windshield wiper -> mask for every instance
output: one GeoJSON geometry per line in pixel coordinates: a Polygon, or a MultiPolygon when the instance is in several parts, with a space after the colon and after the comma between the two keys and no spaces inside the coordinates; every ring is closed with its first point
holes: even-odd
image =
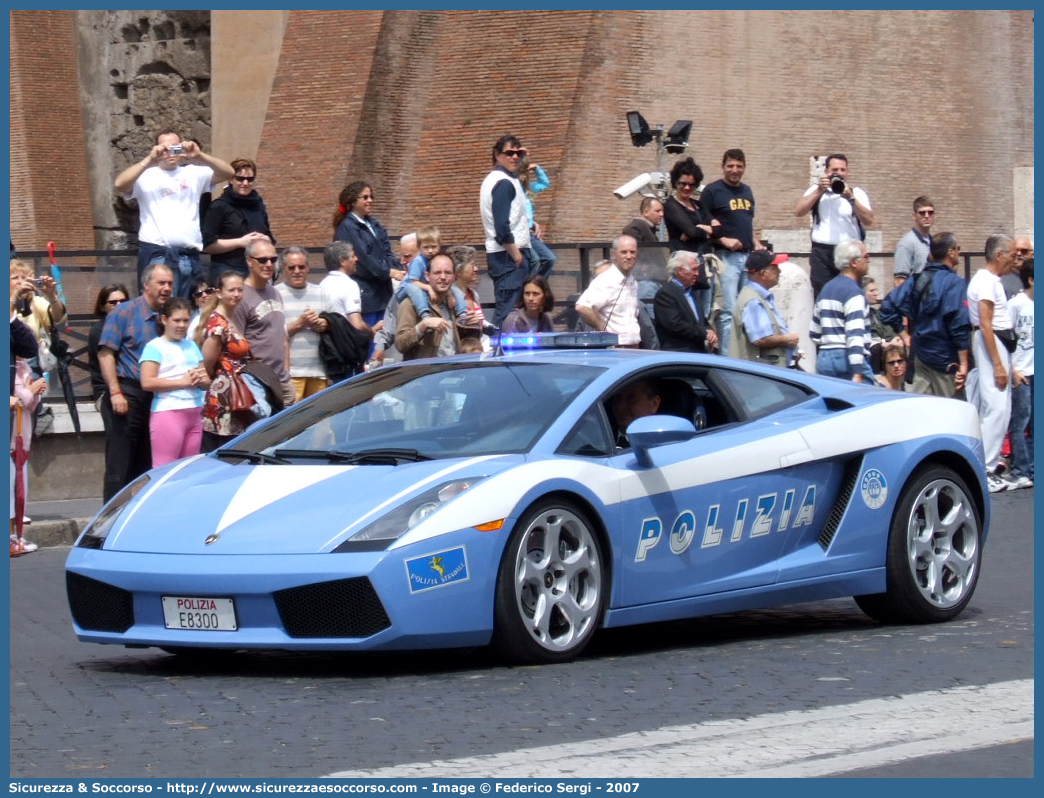
{"type": "Polygon", "coordinates": [[[284,449],[276,449],[273,453],[279,457],[295,459],[316,459],[334,463],[355,465],[362,464],[385,465],[396,465],[402,462],[416,462],[433,459],[416,450],[400,448],[376,448],[353,452],[334,450],[284,449]]]}
{"type": "Polygon", "coordinates": [[[222,449],[214,451],[214,455],[219,458],[244,459],[257,464],[288,464],[287,460],[280,457],[266,454],[259,452],[237,449],[222,449]]]}

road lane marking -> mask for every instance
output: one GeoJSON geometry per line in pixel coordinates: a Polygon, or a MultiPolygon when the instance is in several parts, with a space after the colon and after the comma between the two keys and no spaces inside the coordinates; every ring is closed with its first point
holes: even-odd
{"type": "Polygon", "coordinates": [[[452,778],[568,778],[817,777],[900,762],[915,758],[1033,739],[1034,680],[1026,679],[872,699],[850,704],[669,727],[581,742],[552,745],[479,756],[333,773],[333,778],[419,778],[437,773],[452,778]]]}

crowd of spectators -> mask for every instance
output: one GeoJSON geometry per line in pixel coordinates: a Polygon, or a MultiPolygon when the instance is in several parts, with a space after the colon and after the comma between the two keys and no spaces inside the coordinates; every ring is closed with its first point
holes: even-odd
{"type": "MultiPolygon", "coordinates": [[[[120,283],[99,290],[88,345],[92,393],[106,432],[103,498],[107,501],[146,470],[178,458],[215,449],[270,413],[318,392],[338,380],[396,357],[408,360],[490,349],[490,332],[532,333],[553,330],[554,297],[547,276],[557,263],[534,216],[532,200],[550,181],[517,136],[505,133],[492,147],[492,168],[477,191],[494,307],[491,325],[481,309],[475,248],[444,245],[439,229],[429,224],[401,237],[395,255],[389,235],[374,213],[374,188],[363,179],[347,184],[337,197],[321,282],[310,281],[309,253],[300,245],[277,250],[266,208],[256,188],[258,165],[242,157],[227,164],[171,130],[163,130],[147,156],[116,177],[115,189],[140,207],[138,297],[120,283]],[[209,205],[203,197],[224,180],[228,183],[209,205]],[[210,255],[210,271],[203,271],[201,252],[210,255]]],[[[801,283],[813,310],[807,333],[815,345],[814,371],[869,385],[967,399],[980,410],[991,491],[1032,485],[1033,242],[997,235],[986,242],[987,265],[968,284],[956,274],[961,252],[952,233],[930,234],[936,207],[926,195],[913,202],[913,226],[896,247],[893,289],[881,298],[863,239],[874,218],[867,192],[849,184],[848,158],[837,153],[826,158],[823,174],[795,203],[796,217],[812,216],[810,278],[801,283]],[[1010,436],[1010,464],[1001,459],[1005,434],[1010,436]],[[1012,296],[1011,275],[1018,274],[1017,295],[1012,296]]],[[[755,193],[742,179],[747,165],[743,150],[728,149],[721,160],[722,177],[703,188],[703,172],[691,157],[676,162],[670,172],[671,195],[645,198],[574,305],[580,328],[617,333],[619,346],[719,353],[785,367],[799,367],[799,331],[772,296],[788,256],[771,252],[754,234],[755,193]],[[641,258],[665,266],[667,279],[642,301],[634,270],[641,258]],[[651,245],[662,241],[670,252],[667,262],[651,245]]],[[[28,418],[47,385],[39,368],[40,346],[66,314],[51,278],[34,279],[32,267],[12,259],[12,409],[21,404],[28,418]]],[[[12,556],[16,545],[12,504],[12,556]]]]}

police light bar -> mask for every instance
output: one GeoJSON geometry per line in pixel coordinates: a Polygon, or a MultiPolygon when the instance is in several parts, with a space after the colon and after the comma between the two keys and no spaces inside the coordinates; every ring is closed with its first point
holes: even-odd
{"type": "Polygon", "coordinates": [[[601,349],[619,345],[617,333],[599,332],[552,332],[550,333],[529,333],[500,335],[500,347],[503,352],[543,349],[601,349]]]}

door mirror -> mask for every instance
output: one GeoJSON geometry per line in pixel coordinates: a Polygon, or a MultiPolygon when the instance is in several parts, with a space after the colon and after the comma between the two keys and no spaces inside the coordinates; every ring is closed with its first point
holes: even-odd
{"type": "Polygon", "coordinates": [[[696,435],[696,430],[692,422],[676,416],[662,415],[653,415],[635,419],[626,430],[627,437],[633,448],[639,465],[645,469],[653,466],[649,450],[656,446],[688,440],[696,435]]]}

